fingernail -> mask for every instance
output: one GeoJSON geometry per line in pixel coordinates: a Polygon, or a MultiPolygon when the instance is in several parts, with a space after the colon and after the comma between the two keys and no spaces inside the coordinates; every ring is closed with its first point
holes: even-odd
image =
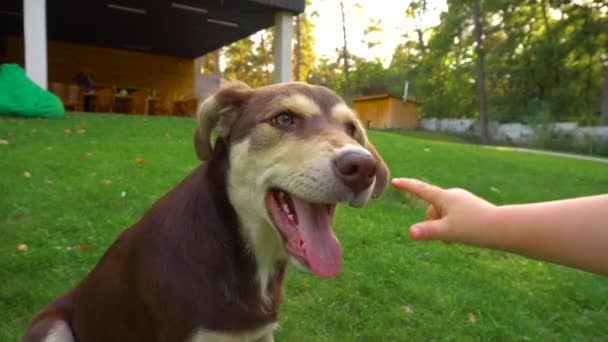
{"type": "Polygon", "coordinates": [[[415,225],[410,228],[410,235],[412,239],[418,240],[422,238],[423,236],[423,231],[422,227],[418,226],[419,225],[415,225]]]}
{"type": "Polygon", "coordinates": [[[391,182],[391,184],[394,186],[399,184],[397,183],[401,183],[404,182],[408,180],[407,178],[393,178],[391,182]]]}

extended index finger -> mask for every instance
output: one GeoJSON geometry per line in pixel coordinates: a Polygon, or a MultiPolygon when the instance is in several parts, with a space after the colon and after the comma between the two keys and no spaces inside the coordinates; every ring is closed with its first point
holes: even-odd
{"type": "Polygon", "coordinates": [[[406,178],[394,178],[391,183],[393,187],[403,190],[407,191],[423,199],[428,202],[433,203],[437,203],[441,195],[444,190],[437,186],[426,183],[416,179],[406,178]]]}

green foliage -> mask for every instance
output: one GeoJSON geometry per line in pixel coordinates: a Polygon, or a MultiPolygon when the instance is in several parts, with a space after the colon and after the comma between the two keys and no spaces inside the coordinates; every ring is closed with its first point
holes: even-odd
{"type": "MultiPolygon", "coordinates": [[[[461,340],[505,341],[522,340],[545,341],[603,341],[608,334],[608,282],[606,278],[504,253],[455,245],[414,242],[407,237],[407,228],[424,217],[425,206],[390,188],[381,198],[362,209],[339,206],[334,226],[343,248],[343,267],[336,279],[322,279],[291,267],[287,275],[286,294],[276,341],[400,341],[461,340]]],[[[63,120],[33,120],[0,118],[0,138],[8,142],[0,146],[0,193],[0,341],[16,341],[35,313],[53,298],[81,280],[121,232],[139,219],[154,202],[187,175],[198,163],[191,144],[195,121],[183,118],[101,114],[97,115],[68,114],[63,120]],[[27,244],[28,250],[22,253],[15,248],[19,244],[27,244]]],[[[369,136],[388,164],[393,175],[421,178],[445,187],[464,187],[497,204],[530,202],[604,193],[608,192],[608,175],[605,164],[520,153],[468,145],[408,138],[394,133],[370,132],[369,136]]]]}
{"type": "MultiPolygon", "coordinates": [[[[523,121],[526,117],[536,115],[527,111],[538,102],[546,106],[552,120],[561,120],[587,112],[598,113],[601,94],[601,55],[605,53],[608,40],[608,17],[600,11],[602,4],[598,2],[579,5],[571,2],[525,1],[511,1],[487,0],[482,2],[483,25],[485,29],[484,47],[486,54],[487,87],[490,111],[493,118],[502,121],[523,121]],[[557,13],[561,13],[561,18],[553,18],[557,13]]],[[[458,1],[451,1],[440,25],[436,27],[429,42],[430,52],[424,56],[417,67],[423,70],[428,88],[424,87],[423,112],[441,117],[443,105],[453,110],[450,116],[474,116],[477,111],[475,93],[468,85],[473,85],[475,52],[472,48],[471,33],[470,6],[462,6],[458,1]],[[432,91],[441,94],[435,97],[432,91]],[[454,82],[460,87],[453,87],[454,82]]]]}
{"type": "MultiPolygon", "coordinates": [[[[274,27],[260,31],[257,35],[244,38],[226,47],[221,49],[221,58],[225,62],[225,67],[220,76],[226,79],[242,81],[254,87],[263,86],[273,83],[274,79],[274,27]]],[[[304,13],[300,14],[300,27],[301,39],[299,48],[301,57],[300,70],[300,79],[306,80],[315,62],[316,57],[314,49],[315,39],[312,34],[314,26],[313,20],[318,14],[307,9],[304,13]]],[[[203,73],[215,73],[217,66],[215,54],[211,53],[203,57],[203,73]]],[[[296,32],[294,26],[294,50],[298,48],[295,43],[296,32]]],[[[294,51],[292,64],[296,64],[296,51],[294,51]]]]}
{"type": "MultiPolygon", "coordinates": [[[[301,35],[299,48],[301,59],[299,68],[300,72],[299,80],[306,81],[313,67],[316,59],[316,54],[314,49],[315,39],[312,33],[314,26],[313,20],[318,17],[318,13],[314,11],[309,10],[310,0],[306,0],[306,8],[305,12],[299,15],[301,35]]],[[[295,42],[296,30],[295,23],[294,26],[294,52],[292,58],[294,67],[296,62],[296,55],[298,52],[298,47],[295,42]]],[[[296,79],[295,74],[297,68],[293,67],[293,78],[296,79]]]]}
{"type": "Polygon", "coordinates": [[[268,39],[269,32],[262,32],[261,39],[257,42],[251,37],[244,38],[230,45],[224,49],[224,56],[227,60],[222,76],[227,79],[236,80],[241,80],[254,87],[263,86],[272,83],[273,78],[268,66],[272,61],[272,49],[270,48],[271,40],[268,39]]]}
{"type": "MultiPolygon", "coordinates": [[[[553,121],[573,119],[597,123],[602,95],[603,76],[602,58],[608,55],[608,6],[600,0],[583,2],[538,0],[529,1],[481,0],[481,18],[484,29],[484,43],[487,96],[490,118],[502,122],[527,121],[539,114],[539,103],[553,121]]],[[[380,91],[402,95],[404,81],[410,81],[409,95],[422,103],[421,115],[435,117],[478,117],[479,108],[476,87],[476,53],[473,34],[472,5],[471,1],[451,0],[448,4],[448,10],[442,14],[440,24],[434,27],[425,27],[423,19],[431,1],[413,1],[404,15],[406,29],[402,43],[395,49],[389,69],[380,68],[379,62],[356,59],[351,60],[352,95],[357,95],[380,91]]],[[[333,63],[326,61],[317,64],[310,81],[327,80],[326,85],[340,86],[343,76],[333,63]],[[328,76],[331,72],[334,76],[330,81],[328,76]]]]}

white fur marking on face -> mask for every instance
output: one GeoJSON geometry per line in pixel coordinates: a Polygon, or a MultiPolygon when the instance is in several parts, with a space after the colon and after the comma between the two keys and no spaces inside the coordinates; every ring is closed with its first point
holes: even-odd
{"type": "Polygon", "coordinates": [[[281,106],[286,108],[295,113],[306,116],[321,115],[321,110],[317,103],[312,99],[301,94],[296,94],[286,98],[281,101],[281,106]]]}
{"type": "Polygon", "coordinates": [[[229,177],[229,197],[238,214],[245,238],[256,259],[257,269],[257,276],[262,298],[265,302],[269,303],[268,292],[268,285],[275,274],[278,262],[286,258],[282,238],[272,225],[266,207],[267,178],[263,175],[268,168],[265,163],[261,163],[251,156],[249,152],[249,139],[235,145],[231,148],[229,177]]]}
{"type": "Polygon", "coordinates": [[[57,321],[52,327],[49,331],[48,335],[44,338],[43,342],[73,342],[74,340],[71,329],[66,322],[62,320],[63,321],[57,321]]]}
{"type": "Polygon", "coordinates": [[[358,194],[352,192],[334,170],[334,159],[342,153],[353,151],[373,156],[368,150],[345,135],[338,148],[333,141],[322,136],[313,136],[304,140],[289,135],[276,139],[264,139],[265,135],[271,133],[265,131],[264,125],[252,129],[250,137],[232,145],[230,152],[230,167],[228,173],[228,194],[239,218],[241,233],[248,247],[256,259],[258,283],[262,300],[269,304],[268,287],[276,273],[278,264],[289,260],[282,236],[274,224],[269,214],[266,201],[267,192],[272,189],[281,189],[302,200],[314,203],[331,203],[346,202],[356,206],[363,206],[369,199],[373,190],[373,185],[358,194]]]}
{"type": "Polygon", "coordinates": [[[189,342],[207,342],[211,341],[216,342],[246,342],[269,341],[273,341],[272,333],[278,325],[278,323],[274,322],[251,331],[239,333],[228,333],[213,331],[201,328],[197,329],[189,340],[189,342]]]}
{"type": "Polygon", "coordinates": [[[344,146],[343,146],[338,149],[335,150],[335,155],[339,155],[343,153],[350,152],[357,152],[366,154],[373,157],[373,156],[370,151],[360,145],[356,144],[349,144],[344,146]]]}
{"type": "Polygon", "coordinates": [[[358,141],[361,144],[365,146],[367,145],[367,138],[366,133],[363,127],[356,114],[344,103],[338,103],[332,107],[331,112],[332,117],[343,123],[351,123],[356,126],[357,130],[356,128],[354,139],[358,141]]]}
{"type": "Polygon", "coordinates": [[[331,112],[332,117],[333,117],[340,121],[344,123],[358,120],[356,115],[355,114],[346,104],[342,102],[337,104],[332,107],[331,112]]]}

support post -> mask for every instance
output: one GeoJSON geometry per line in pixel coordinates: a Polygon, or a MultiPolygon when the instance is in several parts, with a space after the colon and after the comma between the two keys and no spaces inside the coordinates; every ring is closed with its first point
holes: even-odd
{"type": "Polygon", "coordinates": [[[25,52],[25,67],[27,76],[37,84],[44,89],[48,88],[47,46],[46,19],[46,0],[23,0],[23,7],[24,42],[25,52]]]}
{"type": "Polygon", "coordinates": [[[292,73],[292,47],[293,15],[288,12],[280,12],[275,15],[275,31],[274,64],[274,79],[275,83],[278,83],[291,81],[292,73]]]}

